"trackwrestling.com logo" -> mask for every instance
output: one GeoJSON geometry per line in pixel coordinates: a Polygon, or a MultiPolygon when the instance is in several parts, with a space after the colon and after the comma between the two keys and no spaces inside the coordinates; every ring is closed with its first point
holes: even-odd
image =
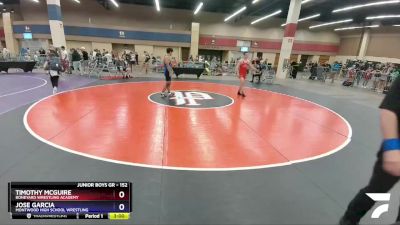
{"type": "Polygon", "coordinates": [[[229,106],[233,104],[234,100],[227,96],[220,94],[202,91],[187,90],[185,91],[175,91],[174,94],[166,97],[162,97],[159,93],[153,93],[148,97],[150,101],[157,104],[179,108],[200,109],[220,108],[229,106]]]}
{"type": "Polygon", "coordinates": [[[374,219],[379,219],[384,213],[389,212],[389,204],[391,196],[391,194],[385,193],[384,194],[380,193],[367,193],[366,195],[370,198],[376,202],[383,203],[383,204],[378,206],[372,213],[371,218],[374,219]]]}

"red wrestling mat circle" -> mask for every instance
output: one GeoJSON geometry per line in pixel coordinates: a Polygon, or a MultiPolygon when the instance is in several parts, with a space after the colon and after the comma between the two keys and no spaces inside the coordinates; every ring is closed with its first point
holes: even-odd
{"type": "Polygon", "coordinates": [[[70,91],[46,98],[31,106],[25,114],[24,123],[29,132],[40,140],[59,149],[92,158],[121,164],[166,169],[212,171],[255,169],[288,165],[320,158],[334,153],[345,147],[350,142],[352,130],[347,121],[335,112],[311,102],[282,94],[256,89],[247,89],[247,98],[237,97],[237,87],[223,84],[192,82],[174,82],[172,88],[179,91],[176,95],[162,98],[157,94],[163,87],[164,82],[142,82],[97,86],[70,91]]]}

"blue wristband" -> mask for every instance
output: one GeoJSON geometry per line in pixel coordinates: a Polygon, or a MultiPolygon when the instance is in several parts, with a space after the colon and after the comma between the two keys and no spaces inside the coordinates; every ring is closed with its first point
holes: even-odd
{"type": "Polygon", "coordinates": [[[400,139],[386,139],[385,141],[384,139],[383,146],[383,150],[384,152],[391,151],[396,151],[400,150],[400,139]]]}

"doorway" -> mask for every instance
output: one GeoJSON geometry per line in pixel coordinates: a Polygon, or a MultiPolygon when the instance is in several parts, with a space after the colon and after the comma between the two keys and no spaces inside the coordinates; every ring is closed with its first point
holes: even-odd
{"type": "MultiPolygon", "coordinates": [[[[189,61],[190,53],[190,48],[186,47],[182,47],[181,50],[182,48],[182,61],[189,61]]],[[[192,56],[193,58],[197,56],[192,56]]]]}
{"type": "Polygon", "coordinates": [[[272,67],[277,68],[278,66],[280,57],[280,53],[277,53],[275,56],[274,66],[272,67]]]}
{"type": "Polygon", "coordinates": [[[321,55],[319,59],[319,64],[321,64],[328,63],[330,59],[330,56],[322,55],[321,55]]]}
{"type": "Polygon", "coordinates": [[[301,55],[300,64],[304,67],[307,63],[310,56],[311,55],[301,55]]]}

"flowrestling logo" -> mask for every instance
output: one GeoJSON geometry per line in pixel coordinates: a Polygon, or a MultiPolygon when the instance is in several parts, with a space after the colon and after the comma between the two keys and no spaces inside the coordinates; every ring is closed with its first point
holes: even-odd
{"type": "Polygon", "coordinates": [[[171,95],[164,97],[159,93],[154,93],[149,96],[149,100],[157,104],[173,107],[182,108],[202,109],[219,108],[230,106],[234,103],[233,99],[227,96],[215,93],[208,92],[202,91],[194,91],[188,90],[186,91],[176,91],[171,95]]]}
{"type": "Polygon", "coordinates": [[[391,194],[387,193],[367,193],[366,195],[370,198],[376,202],[382,203],[386,203],[378,206],[372,213],[371,218],[374,219],[378,219],[385,213],[389,211],[389,204],[391,196],[391,194]]]}

